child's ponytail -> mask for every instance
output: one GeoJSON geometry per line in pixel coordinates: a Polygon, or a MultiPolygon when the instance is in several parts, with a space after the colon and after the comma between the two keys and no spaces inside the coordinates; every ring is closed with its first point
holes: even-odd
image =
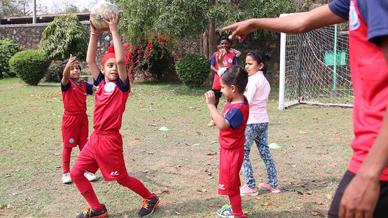
{"type": "Polygon", "coordinates": [[[246,86],[248,82],[248,74],[245,70],[245,69],[237,65],[235,65],[230,68],[227,69],[224,74],[222,74],[221,78],[223,82],[224,83],[229,86],[233,85],[237,87],[238,91],[242,94],[243,94],[246,88],[246,86]]]}

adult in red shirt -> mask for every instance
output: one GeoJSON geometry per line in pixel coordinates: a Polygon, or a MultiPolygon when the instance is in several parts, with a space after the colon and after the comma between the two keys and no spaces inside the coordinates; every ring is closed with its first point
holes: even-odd
{"type": "Polygon", "coordinates": [[[350,66],[354,95],[353,126],[355,138],[352,143],[353,153],[348,169],[338,187],[329,212],[329,217],[387,217],[388,213],[388,115],[387,107],[388,97],[388,0],[334,0],[330,4],[319,7],[308,12],[300,13],[279,18],[268,18],[250,19],[227,26],[223,29],[232,31],[231,38],[242,41],[246,35],[258,29],[265,29],[290,33],[300,33],[328,25],[349,21],[349,48],[350,66]]]}
{"type": "Polygon", "coordinates": [[[113,46],[110,46],[101,61],[101,72],[96,62],[96,56],[97,38],[99,34],[92,24],[90,27],[91,31],[87,55],[87,62],[97,87],[95,97],[94,120],[93,124],[94,130],[88,142],[79,155],[71,171],[71,176],[76,186],[87,202],[91,206],[76,216],[81,218],[92,217],[106,217],[108,214],[106,207],[100,203],[92,187],[90,182],[83,177],[83,171],[95,172],[99,167],[105,180],[110,181],[114,180],[121,185],[126,187],[141,196],[144,200],[142,206],[138,214],[141,217],[151,214],[158,205],[159,201],[158,197],[147,189],[141,181],[128,175],[124,162],[122,137],[119,131],[122,123],[122,117],[130,91],[130,85],[127,72],[125,50],[120,39],[118,32],[118,15],[112,15],[108,22],[110,31],[113,38],[113,46]]]}

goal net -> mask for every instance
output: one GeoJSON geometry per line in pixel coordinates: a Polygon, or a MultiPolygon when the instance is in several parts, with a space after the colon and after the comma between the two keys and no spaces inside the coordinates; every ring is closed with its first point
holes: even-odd
{"type": "Polygon", "coordinates": [[[280,70],[279,95],[279,109],[283,109],[296,104],[310,104],[334,106],[352,107],[353,101],[353,94],[349,69],[348,52],[348,33],[345,27],[334,25],[317,29],[307,33],[299,34],[289,34],[281,33],[280,70]]]}

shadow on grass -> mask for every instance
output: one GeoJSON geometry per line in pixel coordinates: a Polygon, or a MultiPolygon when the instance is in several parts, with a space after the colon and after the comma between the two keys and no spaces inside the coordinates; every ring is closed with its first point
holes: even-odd
{"type": "Polygon", "coordinates": [[[307,180],[302,180],[298,182],[292,182],[283,186],[282,185],[283,192],[297,192],[302,195],[305,194],[309,194],[309,191],[318,190],[325,188],[332,185],[333,184],[338,184],[339,182],[339,178],[330,176],[325,178],[307,180]]]}
{"type": "MultiPolygon", "coordinates": [[[[336,187],[339,183],[341,178],[330,176],[329,177],[313,179],[303,179],[299,181],[285,183],[281,184],[281,193],[288,192],[294,192],[300,195],[310,195],[316,190],[320,190],[328,187],[333,185],[333,183],[336,187]]],[[[137,178],[141,178],[141,180],[150,184],[154,184],[158,187],[162,187],[172,189],[175,187],[171,184],[164,184],[159,182],[155,179],[153,175],[160,173],[160,169],[152,171],[154,170],[148,171],[146,175],[142,172],[128,172],[129,174],[134,176],[137,178]]],[[[259,190],[259,195],[264,194],[269,192],[265,190],[259,190]]],[[[179,172],[175,173],[168,172],[167,174],[174,174],[179,175],[179,172]]]]}
{"type": "MultiPolygon", "coordinates": [[[[221,196],[208,199],[198,199],[187,201],[181,203],[175,204],[164,204],[162,197],[161,202],[159,207],[153,213],[152,217],[217,217],[216,212],[223,205],[227,202],[226,198],[221,196]]],[[[247,211],[249,217],[260,218],[281,218],[320,217],[324,217],[327,211],[319,211],[314,215],[311,214],[311,208],[305,205],[305,207],[293,210],[281,211],[268,211],[266,208],[258,209],[260,211],[255,211],[251,212],[247,211]]],[[[110,213],[108,217],[138,217],[137,213],[139,209],[132,209],[132,210],[119,213],[110,213]]],[[[249,206],[243,202],[243,209],[249,206]]]]}
{"type": "MultiPolygon", "coordinates": [[[[155,212],[152,217],[191,217],[217,217],[216,212],[220,207],[228,202],[227,197],[222,196],[212,197],[205,197],[202,199],[192,199],[174,204],[173,202],[163,202],[163,194],[160,195],[161,202],[160,207],[155,212]]],[[[287,210],[273,211],[268,211],[268,208],[264,206],[258,206],[256,202],[257,201],[243,200],[243,209],[248,213],[249,217],[253,217],[257,218],[264,217],[272,218],[315,217],[325,217],[327,213],[327,210],[318,209],[314,209],[309,202],[305,202],[302,207],[287,210]]],[[[305,180],[285,185],[283,191],[279,195],[288,192],[295,192],[299,195],[311,195],[310,191],[318,190],[324,188],[337,181],[330,177],[319,179],[305,180]]],[[[133,175],[146,183],[151,183],[158,187],[164,187],[170,189],[175,189],[171,185],[159,183],[150,175],[139,172],[131,173],[133,175]]],[[[138,208],[134,209],[128,208],[130,211],[122,211],[115,213],[111,213],[109,217],[137,217],[138,208]]],[[[152,175],[158,171],[154,171],[148,173],[152,175]]],[[[264,192],[260,192],[262,195],[264,192]]]]}

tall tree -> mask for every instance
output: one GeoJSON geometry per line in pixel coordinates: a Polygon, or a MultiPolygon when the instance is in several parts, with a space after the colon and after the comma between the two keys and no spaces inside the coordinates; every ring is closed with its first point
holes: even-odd
{"type": "Polygon", "coordinates": [[[19,0],[15,1],[9,0],[0,0],[0,16],[22,16],[29,15],[31,14],[31,10],[29,10],[29,6],[30,2],[27,0],[19,0]]]}
{"type": "Polygon", "coordinates": [[[65,8],[63,13],[68,14],[76,13],[80,12],[79,8],[75,5],[71,4],[72,5],[67,5],[66,8],[65,8]]]}
{"type": "Polygon", "coordinates": [[[132,43],[141,43],[148,38],[151,33],[167,34],[170,36],[178,38],[186,36],[197,36],[202,34],[204,48],[202,49],[203,53],[207,56],[215,50],[216,44],[216,32],[225,25],[237,21],[253,17],[270,17],[277,16],[283,13],[294,11],[294,2],[289,0],[210,0],[206,1],[202,0],[117,0],[121,7],[123,12],[121,20],[121,27],[126,31],[126,35],[132,43]]]}

